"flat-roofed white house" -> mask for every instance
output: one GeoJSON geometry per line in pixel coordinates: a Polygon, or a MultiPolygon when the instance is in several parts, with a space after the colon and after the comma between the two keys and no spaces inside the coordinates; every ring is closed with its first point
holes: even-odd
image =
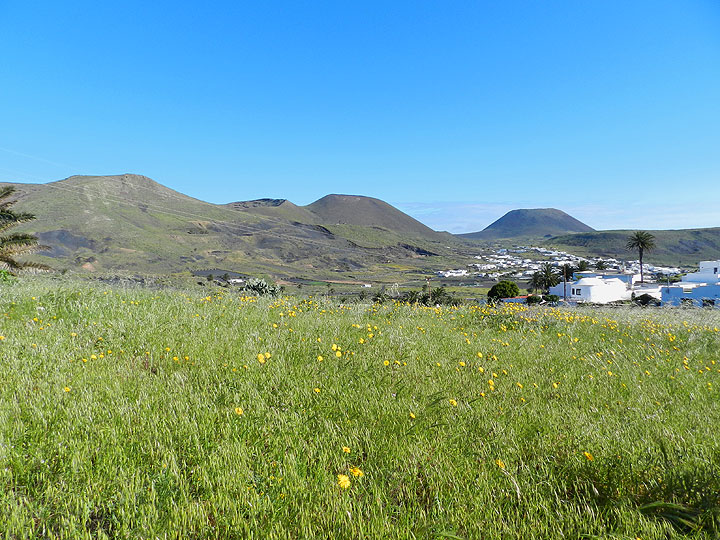
{"type": "Polygon", "coordinates": [[[625,281],[616,277],[606,277],[594,276],[592,277],[581,277],[577,280],[563,284],[562,283],[550,288],[549,292],[571,302],[585,302],[602,304],[616,301],[632,299],[632,286],[625,281]]]}
{"type": "Polygon", "coordinates": [[[711,306],[720,307],[720,260],[701,261],[697,272],[686,274],[681,281],[673,285],[661,287],[662,305],[678,305],[686,303],[698,306],[711,306]]]}
{"type": "Polygon", "coordinates": [[[596,272],[590,271],[582,271],[573,273],[573,279],[577,280],[588,277],[598,277],[606,280],[609,279],[618,279],[624,282],[630,289],[636,283],[640,281],[640,274],[638,273],[596,272]]]}

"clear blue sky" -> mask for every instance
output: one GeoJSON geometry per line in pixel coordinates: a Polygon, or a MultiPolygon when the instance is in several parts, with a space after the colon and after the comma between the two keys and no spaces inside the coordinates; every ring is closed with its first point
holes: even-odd
{"type": "Polygon", "coordinates": [[[714,0],[391,2],[246,2],[50,1],[0,0],[0,181],[48,182],[76,174],[140,173],[190,196],[217,203],[265,197],[286,198],[303,205],[329,193],[361,194],[384,199],[435,228],[464,233],[481,229],[512,207],[559,207],[596,228],[668,228],[720,226],[720,2],[714,0]]]}

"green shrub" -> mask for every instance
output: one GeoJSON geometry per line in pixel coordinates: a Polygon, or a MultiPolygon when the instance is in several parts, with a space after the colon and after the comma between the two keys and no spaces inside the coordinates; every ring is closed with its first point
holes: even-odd
{"type": "Polygon", "coordinates": [[[660,305],[660,301],[648,294],[644,293],[634,298],[634,302],[639,305],[644,306],[653,305],[655,306],[660,305]]]}
{"type": "Polygon", "coordinates": [[[7,270],[3,269],[0,269],[0,282],[7,283],[13,282],[15,279],[13,275],[7,270]]]}
{"type": "Polygon", "coordinates": [[[517,284],[511,281],[504,280],[499,282],[492,287],[488,293],[488,300],[494,301],[498,299],[515,297],[519,295],[520,290],[517,284]]]}
{"type": "Polygon", "coordinates": [[[244,292],[259,296],[269,295],[270,296],[275,296],[279,293],[279,289],[276,285],[268,284],[264,279],[255,278],[248,280],[248,281],[244,289],[244,292]]]}

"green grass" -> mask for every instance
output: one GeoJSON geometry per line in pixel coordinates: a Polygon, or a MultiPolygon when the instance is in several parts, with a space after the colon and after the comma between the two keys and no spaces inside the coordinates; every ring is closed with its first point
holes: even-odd
{"type": "Polygon", "coordinates": [[[719,313],[702,310],[525,310],[520,305],[498,310],[481,307],[446,309],[358,305],[341,307],[312,299],[246,299],[233,294],[205,296],[189,291],[107,288],[40,278],[0,286],[0,530],[5,538],[585,538],[717,538],[720,521],[720,409],[719,313]],[[338,485],[338,475],[348,475],[349,488],[338,485]]]}

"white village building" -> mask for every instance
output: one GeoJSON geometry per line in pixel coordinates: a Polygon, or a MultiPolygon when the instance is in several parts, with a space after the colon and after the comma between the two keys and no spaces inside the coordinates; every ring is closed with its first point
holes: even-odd
{"type": "Polygon", "coordinates": [[[679,305],[685,303],[697,306],[711,306],[720,307],[720,260],[700,261],[698,272],[690,273],[682,277],[681,281],[673,285],[661,287],[662,305],[679,305]]]}
{"type": "MultiPolygon", "coordinates": [[[[635,274],[586,272],[575,272],[573,276],[573,281],[562,283],[550,288],[549,292],[569,302],[577,303],[582,302],[602,304],[624,300],[631,300],[634,291],[637,295],[634,285],[639,280],[640,276],[635,274]]],[[[659,297],[659,290],[655,290],[655,295],[659,297]]]]}
{"type": "Polygon", "coordinates": [[[581,277],[580,279],[570,282],[558,284],[550,289],[550,293],[558,296],[570,302],[586,302],[603,304],[615,301],[631,299],[632,294],[632,290],[626,283],[619,279],[615,278],[591,277],[581,277]]]}

